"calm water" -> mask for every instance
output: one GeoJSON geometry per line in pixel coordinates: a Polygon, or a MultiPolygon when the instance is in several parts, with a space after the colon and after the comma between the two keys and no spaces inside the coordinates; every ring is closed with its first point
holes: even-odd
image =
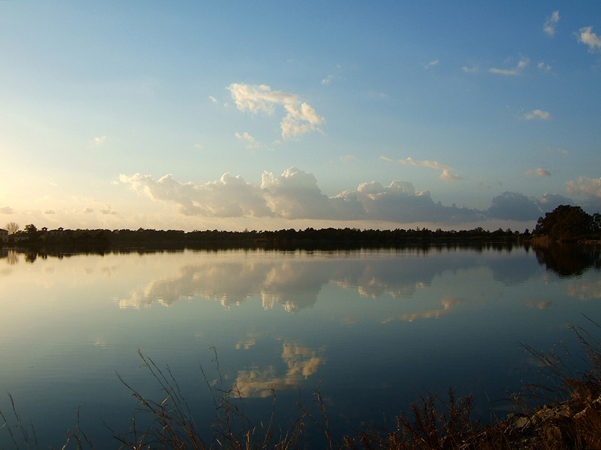
{"type": "MultiPolygon", "coordinates": [[[[211,383],[221,387],[211,346],[217,349],[224,389],[236,388],[242,394],[249,418],[255,423],[270,417],[272,388],[277,389],[277,416],[283,423],[296,417],[299,392],[305,406],[315,409],[313,390],[320,387],[334,431],[347,432],[361,421],[384,423],[426,391],[443,393],[453,385],[461,395],[474,392],[478,400],[476,414],[487,419],[492,408],[501,415],[511,411],[502,398],[535,376],[536,362],[519,344],[546,351],[559,341],[575,342],[569,324],[588,326],[585,316],[601,321],[601,280],[598,255],[589,250],[575,258],[567,250],[539,253],[519,247],[467,249],[433,248],[419,249],[324,252],[228,251],[189,251],[176,253],[85,255],[39,258],[4,250],[0,255],[0,407],[5,414],[11,410],[7,392],[12,395],[23,418],[33,421],[41,446],[64,444],[66,431],[75,429],[77,408],[80,404],[81,425],[99,448],[107,445],[111,436],[101,423],[123,432],[137,405],[115,373],[145,395],[161,399],[157,385],[145,370],[139,370],[138,348],[162,367],[169,365],[200,424],[208,427],[214,418],[213,403],[198,366],[202,365],[211,383]]],[[[12,449],[5,430],[0,430],[0,444],[12,449]]]]}

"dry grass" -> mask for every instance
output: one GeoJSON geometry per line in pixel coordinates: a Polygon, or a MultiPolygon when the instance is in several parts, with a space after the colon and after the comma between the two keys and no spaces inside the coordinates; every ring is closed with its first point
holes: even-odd
{"type": "MultiPolygon", "coordinates": [[[[224,390],[216,350],[213,361],[219,374],[218,387],[211,386],[201,368],[205,383],[213,396],[215,419],[208,441],[203,440],[185,398],[169,368],[162,369],[150,358],[140,354],[142,365],[157,382],[163,395],[160,400],[147,399],[121,378],[139,405],[128,430],[122,434],[113,433],[117,449],[172,449],[293,450],[306,448],[307,424],[315,424],[324,436],[324,446],[330,449],[360,450],[533,449],[539,450],[601,448],[601,343],[583,328],[573,328],[583,351],[575,356],[563,345],[556,351],[543,353],[524,347],[536,358],[546,379],[544,383],[527,384],[522,391],[511,395],[519,413],[512,414],[505,420],[486,425],[472,419],[474,395],[456,398],[454,389],[448,391],[448,400],[443,401],[435,395],[428,395],[411,405],[409,417],[401,413],[396,417],[394,427],[386,429],[368,426],[352,435],[336,438],[330,431],[326,409],[319,390],[314,391],[320,414],[315,418],[302,405],[299,393],[298,418],[283,430],[275,426],[276,390],[272,396],[272,413],[266,424],[256,427],[247,419],[243,397],[236,390],[224,390]],[[573,369],[580,358],[587,361],[587,369],[580,372],[573,369]]],[[[11,411],[9,418],[0,411],[0,419],[15,448],[39,448],[32,423],[24,425],[11,396],[11,411]]],[[[68,434],[63,450],[70,448],[95,448],[80,427],[78,410],[78,424],[74,432],[68,434]]]]}

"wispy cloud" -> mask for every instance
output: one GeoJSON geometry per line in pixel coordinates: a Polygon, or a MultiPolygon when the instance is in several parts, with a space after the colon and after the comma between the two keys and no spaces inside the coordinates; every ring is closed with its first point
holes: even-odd
{"type": "Polygon", "coordinates": [[[45,210],[44,213],[46,215],[52,215],[56,214],[56,211],[51,209],[47,210],[45,210]]]}
{"type": "Polygon", "coordinates": [[[539,109],[535,110],[533,110],[533,111],[524,115],[525,120],[532,120],[536,119],[545,120],[550,120],[552,117],[550,113],[546,111],[543,111],[539,109]]]}
{"type": "Polygon", "coordinates": [[[576,33],[579,42],[585,44],[589,46],[589,52],[593,52],[597,50],[601,50],[601,39],[596,34],[592,32],[592,26],[584,27],[580,29],[578,33],[576,33]]]}
{"type": "Polygon", "coordinates": [[[548,35],[548,36],[553,37],[556,32],[556,26],[560,19],[559,11],[554,11],[550,17],[548,18],[543,27],[544,32],[548,35]]]}
{"type": "Polygon", "coordinates": [[[344,156],[340,156],[340,160],[343,162],[347,163],[353,161],[357,160],[356,159],[354,156],[350,155],[346,155],[344,156]]]}
{"type": "Polygon", "coordinates": [[[462,178],[458,175],[451,174],[452,167],[443,164],[436,161],[416,161],[409,157],[407,159],[395,161],[391,159],[382,156],[379,158],[389,162],[402,164],[405,165],[409,165],[426,167],[439,170],[442,170],[442,174],[440,176],[441,179],[446,180],[459,180],[462,178]]]}
{"type": "Polygon", "coordinates": [[[334,75],[330,75],[324,79],[322,79],[321,84],[325,85],[329,85],[333,80],[338,78],[338,77],[334,75]]]}
{"type": "Polygon", "coordinates": [[[551,67],[547,64],[543,63],[545,62],[540,62],[537,66],[538,69],[546,71],[550,71],[551,69],[551,67]]]}
{"type": "Polygon", "coordinates": [[[95,143],[99,145],[105,142],[107,138],[106,136],[101,136],[103,137],[95,137],[94,139],[95,143]]]}
{"type": "Polygon", "coordinates": [[[463,66],[462,69],[465,73],[474,73],[479,71],[479,67],[476,65],[475,65],[471,67],[463,66]]]}
{"type": "Polygon", "coordinates": [[[437,59],[438,60],[433,60],[428,63],[424,65],[424,68],[428,69],[435,66],[439,64],[439,60],[437,59]]]}
{"type": "Polygon", "coordinates": [[[261,143],[257,141],[256,140],[256,139],[247,132],[244,132],[241,136],[239,133],[235,133],[236,138],[241,141],[244,142],[246,147],[250,149],[257,148],[261,147],[261,143]]]}
{"type": "Polygon", "coordinates": [[[211,102],[216,103],[218,102],[216,98],[212,96],[208,96],[208,98],[211,102]]]}
{"type": "Polygon", "coordinates": [[[324,118],[316,114],[315,110],[308,103],[301,103],[297,95],[280,91],[272,91],[270,87],[265,85],[250,85],[234,83],[227,87],[239,110],[243,112],[248,111],[252,113],[264,112],[270,115],[275,111],[275,105],[283,105],[287,113],[281,122],[282,136],[285,139],[295,138],[312,131],[320,131],[319,126],[325,122],[324,118]]]}
{"type": "Polygon", "coordinates": [[[523,71],[529,64],[530,62],[529,58],[524,57],[518,62],[517,66],[512,69],[507,69],[489,68],[489,72],[497,74],[506,75],[520,75],[523,71]]]}
{"type": "Polygon", "coordinates": [[[0,214],[6,215],[10,215],[15,214],[15,210],[12,208],[7,206],[5,207],[0,208],[0,214]]]}

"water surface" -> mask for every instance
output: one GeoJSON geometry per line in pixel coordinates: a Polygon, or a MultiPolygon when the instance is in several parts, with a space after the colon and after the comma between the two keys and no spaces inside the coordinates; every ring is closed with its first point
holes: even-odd
{"type": "MultiPolygon", "coordinates": [[[[313,390],[320,387],[335,432],[347,432],[361,422],[392,423],[392,417],[426,392],[444,392],[454,386],[460,395],[475,392],[478,417],[489,418],[491,407],[500,416],[511,411],[503,398],[533,377],[537,362],[518,344],[525,343],[538,350],[547,350],[560,341],[575,342],[570,324],[589,325],[584,316],[600,319],[601,280],[597,254],[592,250],[550,250],[538,253],[525,247],[485,247],[473,248],[439,247],[360,251],[198,251],[41,257],[3,250],[0,260],[1,307],[0,324],[0,389],[12,395],[22,416],[33,420],[41,446],[63,444],[67,430],[74,430],[78,405],[83,429],[98,443],[110,442],[110,434],[102,425],[102,420],[117,431],[125,431],[136,405],[116,373],[142,393],[158,399],[162,396],[154,380],[139,365],[138,349],[162,367],[169,365],[200,424],[208,426],[214,419],[214,405],[198,366],[202,364],[211,385],[238,391],[253,423],[268,419],[276,389],[278,418],[283,422],[296,418],[299,394],[307,409],[315,408],[313,390]],[[217,370],[212,347],[217,349],[220,375],[217,370]]],[[[5,413],[11,404],[4,393],[0,405],[5,413]]],[[[0,443],[8,445],[7,434],[0,431],[0,443]]]]}

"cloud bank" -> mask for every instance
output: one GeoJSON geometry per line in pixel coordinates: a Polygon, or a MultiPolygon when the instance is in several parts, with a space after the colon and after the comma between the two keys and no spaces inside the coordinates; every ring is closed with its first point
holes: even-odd
{"type": "MultiPolygon", "coordinates": [[[[362,183],[354,190],[349,190],[330,197],[322,193],[314,176],[293,166],[277,177],[269,172],[263,172],[261,184],[257,185],[245,181],[242,177],[225,174],[218,180],[202,184],[184,183],[175,180],[171,174],[156,180],[147,175],[136,174],[131,176],[121,175],[120,181],[142,196],[161,202],[176,204],[183,215],[190,216],[229,218],[238,217],[328,220],[375,220],[404,224],[422,222],[451,225],[496,219],[522,221],[534,220],[561,204],[572,204],[571,199],[555,194],[546,194],[540,199],[533,199],[516,192],[506,192],[493,198],[489,210],[482,211],[475,209],[444,205],[432,199],[430,192],[416,190],[412,183],[397,180],[385,186],[376,181],[362,183]]],[[[439,163],[429,162],[440,170],[439,163]]]]}

